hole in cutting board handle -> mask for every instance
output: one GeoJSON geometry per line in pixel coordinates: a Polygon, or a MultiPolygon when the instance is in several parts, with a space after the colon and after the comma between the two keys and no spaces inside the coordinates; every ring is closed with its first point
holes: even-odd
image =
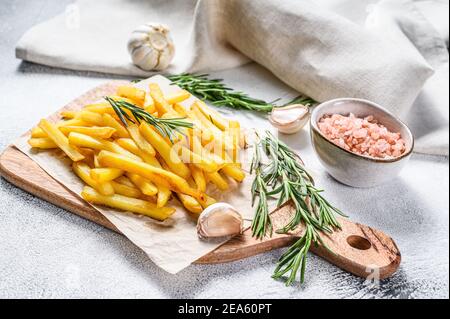
{"type": "Polygon", "coordinates": [[[352,235],[348,237],[347,238],[347,243],[352,247],[359,250],[366,250],[370,249],[372,245],[370,242],[370,241],[363,237],[358,235],[352,235]]]}

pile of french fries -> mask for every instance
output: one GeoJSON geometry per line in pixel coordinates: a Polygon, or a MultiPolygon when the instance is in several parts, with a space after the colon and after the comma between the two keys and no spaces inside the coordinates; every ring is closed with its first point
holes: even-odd
{"type": "Polygon", "coordinates": [[[118,87],[116,94],[109,97],[115,101],[125,101],[141,108],[156,118],[167,119],[183,119],[193,124],[192,128],[183,128],[175,132],[175,141],[162,133],[147,122],[132,120],[124,123],[107,100],[84,106],[80,111],[61,111],[62,120],[56,123],[43,119],[31,132],[29,143],[32,147],[40,149],[60,149],[72,162],[73,171],[86,185],[80,195],[88,202],[148,216],[158,220],[164,220],[174,213],[175,209],[167,204],[174,197],[191,213],[198,214],[217,200],[206,194],[207,184],[212,183],[223,192],[229,188],[230,178],[240,183],[246,176],[239,163],[239,151],[245,143],[238,121],[228,120],[196,98],[187,109],[181,103],[189,99],[192,95],[184,90],[180,90],[165,97],[157,83],[150,83],[147,91],[130,85],[118,87]]]}

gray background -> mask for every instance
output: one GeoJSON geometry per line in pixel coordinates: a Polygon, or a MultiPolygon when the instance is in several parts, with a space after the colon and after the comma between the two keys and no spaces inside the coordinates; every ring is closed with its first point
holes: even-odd
{"type": "MultiPolygon", "coordinates": [[[[367,286],[363,280],[346,273],[314,256],[310,256],[305,284],[286,288],[283,284],[269,278],[282,249],[241,261],[220,265],[193,265],[176,275],[169,275],[154,265],[146,255],[125,238],[33,196],[0,179],[0,298],[65,298],[69,297],[164,298],[366,298],[449,298],[449,179],[448,158],[419,155],[415,154],[408,165],[394,181],[384,186],[368,190],[355,189],[341,185],[327,175],[317,161],[309,145],[307,131],[286,140],[292,147],[298,150],[315,175],[319,185],[326,189],[328,198],[355,220],[383,230],[395,239],[402,252],[403,258],[399,271],[391,278],[374,287],[367,286]]],[[[0,0],[0,150],[46,115],[53,112],[90,88],[108,80],[112,76],[81,72],[66,71],[22,62],[14,58],[14,46],[23,33],[33,25],[63,11],[70,1],[24,1],[0,0]]],[[[257,65],[249,65],[237,70],[216,73],[235,87],[268,99],[293,93],[257,65]],[[247,85],[256,77],[266,77],[266,84],[256,87],[247,85]]],[[[241,114],[242,121],[263,128],[268,122],[253,114],[241,114]]]]}

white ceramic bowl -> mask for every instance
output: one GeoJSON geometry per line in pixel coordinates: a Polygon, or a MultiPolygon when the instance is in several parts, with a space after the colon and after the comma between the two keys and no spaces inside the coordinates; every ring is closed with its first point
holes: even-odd
{"type": "Polygon", "coordinates": [[[311,133],[312,145],[322,164],[331,176],[337,180],[347,185],[355,187],[373,187],[384,183],[396,177],[400,171],[408,161],[412,153],[414,145],[414,138],[409,128],[401,121],[392,114],[377,104],[363,99],[345,98],[341,98],[325,102],[315,107],[311,115],[311,123],[310,127],[311,133]],[[318,121],[325,115],[339,114],[347,116],[352,113],[357,117],[362,118],[371,115],[389,130],[393,132],[399,132],[404,140],[406,145],[406,151],[399,157],[388,159],[382,159],[369,156],[359,155],[344,149],[330,141],[323,135],[318,127],[318,121]]]}

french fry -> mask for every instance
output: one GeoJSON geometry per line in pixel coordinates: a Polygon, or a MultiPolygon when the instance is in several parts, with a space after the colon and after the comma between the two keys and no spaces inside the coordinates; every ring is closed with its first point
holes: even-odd
{"type": "Polygon", "coordinates": [[[100,193],[104,195],[113,195],[114,193],[114,189],[110,182],[102,183],[98,182],[91,178],[90,173],[91,168],[85,163],[81,162],[73,162],[72,164],[72,168],[76,175],[88,185],[92,187],[98,191],[100,193]]]}
{"type": "Polygon", "coordinates": [[[73,119],[77,117],[78,112],[69,110],[64,110],[60,112],[61,117],[63,117],[65,119],[73,119]]]}
{"type": "Polygon", "coordinates": [[[81,110],[79,114],[79,118],[83,121],[88,123],[92,125],[101,126],[103,126],[104,122],[103,124],[102,116],[101,114],[85,110],[81,110]]]}
{"type": "Polygon", "coordinates": [[[121,183],[114,181],[110,182],[114,189],[115,194],[123,195],[129,197],[138,198],[142,196],[142,195],[141,191],[137,188],[133,186],[125,185],[121,183]]]}
{"type": "Polygon", "coordinates": [[[219,172],[214,172],[216,173],[206,173],[206,175],[209,181],[210,181],[217,186],[218,189],[222,191],[225,191],[229,189],[229,186],[227,182],[221,175],[219,172]]]}
{"type": "MultiPolygon", "coordinates": [[[[55,124],[55,126],[59,128],[64,126],[68,126],[72,125],[77,126],[86,126],[89,124],[85,122],[78,118],[74,118],[66,121],[60,121],[55,124]]],[[[31,137],[36,138],[44,137],[48,137],[46,133],[38,126],[31,129],[31,137]]]]}
{"type": "Polygon", "coordinates": [[[213,197],[206,195],[205,194],[206,198],[205,201],[202,203],[201,204],[204,209],[213,204],[217,202],[213,197]]]}
{"type": "Polygon", "coordinates": [[[111,196],[104,196],[97,192],[92,188],[87,186],[82,190],[81,196],[87,201],[94,204],[97,204],[120,209],[126,211],[140,214],[145,215],[150,217],[161,221],[166,219],[175,212],[174,208],[167,207],[157,208],[154,204],[144,200],[125,196],[116,194],[111,196]]]}
{"type": "Polygon", "coordinates": [[[139,106],[143,106],[146,98],[146,93],[145,91],[132,86],[119,86],[117,90],[117,95],[121,96],[122,97],[127,98],[133,101],[139,105],[139,106]]]}
{"type": "Polygon", "coordinates": [[[214,139],[222,142],[223,144],[228,145],[232,145],[232,141],[228,135],[226,134],[222,134],[222,131],[215,125],[214,120],[211,116],[207,116],[203,114],[199,106],[201,103],[201,101],[197,101],[191,106],[191,110],[196,118],[201,122],[203,126],[210,130],[213,135],[214,135],[214,139]]]}
{"type": "Polygon", "coordinates": [[[127,127],[129,134],[135,143],[139,148],[142,151],[149,155],[154,157],[156,154],[156,152],[152,145],[142,136],[139,130],[139,128],[136,124],[132,124],[127,127]]]}
{"type": "Polygon", "coordinates": [[[116,114],[114,110],[110,104],[108,103],[110,102],[100,102],[102,103],[91,104],[84,107],[83,110],[95,113],[102,114],[107,114],[114,115],[116,114]]]}
{"type": "Polygon", "coordinates": [[[234,120],[230,120],[229,123],[229,129],[226,131],[231,138],[234,147],[232,155],[233,159],[232,157],[233,162],[237,162],[239,159],[239,153],[238,153],[240,148],[244,148],[245,146],[243,142],[243,136],[241,133],[240,127],[240,123],[239,122],[234,120]]]}
{"type": "Polygon", "coordinates": [[[150,144],[157,150],[160,155],[168,165],[173,172],[185,179],[190,176],[190,171],[186,164],[182,162],[176,151],[176,147],[170,145],[166,142],[162,136],[157,133],[154,129],[150,127],[147,123],[143,122],[139,128],[141,133],[150,144]]]}
{"type": "Polygon", "coordinates": [[[84,147],[93,149],[98,150],[106,150],[120,154],[134,159],[139,161],[141,159],[132,153],[119,146],[119,145],[113,142],[97,138],[83,134],[75,132],[71,132],[68,137],[68,142],[69,140],[70,145],[74,145],[80,147],[84,147]]]}
{"type": "Polygon", "coordinates": [[[206,118],[210,119],[211,122],[217,127],[221,130],[223,131],[227,130],[230,126],[229,120],[225,119],[220,113],[215,110],[210,108],[202,101],[196,101],[195,105],[203,114],[206,118]]]}
{"type": "Polygon", "coordinates": [[[44,119],[42,119],[39,124],[39,126],[57,146],[71,159],[76,162],[84,159],[85,158],[77,149],[70,145],[67,138],[55,125],[44,119]]]}
{"type": "Polygon", "coordinates": [[[159,183],[164,182],[171,190],[193,196],[195,198],[202,204],[205,200],[205,194],[195,189],[191,188],[187,181],[181,177],[169,171],[159,168],[158,168],[146,163],[137,161],[125,156],[107,151],[101,151],[98,157],[100,164],[106,167],[119,168],[131,173],[137,174],[154,182],[159,183]]]}
{"type": "Polygon", "coordinates": [[[158,193],[158,189],[152,182],[145,178],[140,176],[140,175],[132,173],[127,173],[126,175],[134,184],[144,195],[155,195],[158,193]]]}
{"type": "Polygon", "coordinates": [[[225,165],[221,170],[224,174],[232,178],[238,182],[242,182],[245,179],[246,175],[244,171],[238,167],[232,164],[227,164],[229,165],[225,165]]]}
{"type": "Polygon", "coordinates": [[[174,105],[173,103],[173,108],[175,112],[177,112],[178,115],[182,117],[187,117],[188,115],[186,110],[181,104],[177,103],[175,103],[174,105]]]}
{"type": "Polygon", "coordinates": [[[161,116],[166,113],[169,112],[174,112],[174,111],[170,104],[165,100],[162,92],[158,84],[154,83],[149,83],[150,94],[154,102],[156,110],[157,110],[159,115],[161,116]]]}
{"type": "Polygon", "coordinates": [[[37,126],[31,129],[31,138],[48,138],[47,134],[39,127],[37,126]]]}
{"type": "Polygon", "coordinates": [[[117,130],[111,127],[99,127],[95,126],[91,127],[79,126],[63,126],[59,128],[62,133],[63,131],[63,134],[67,135],[71,132],[75,132],[80,133],[91,136],[106,139],[110,138],[116,131],[117,130]]]}
{"type": "Polygon", "coordinates": [[[98,163],[98,158],[97,154],[94,154],[93,157],[93,167],[96,168],[100,168],[101,166],[99,162],[98,163]]]}
{"type": "Polygon", "coordinates": [[[90,177],[99,182],[106,182],[111,181],[123,175],[124,172],[122,170],[114,168],[92,168],[90,172],[90,177]]]}
{"type": "Polygon", "coordinates": [[[206,190],[206,180],[203,171],[199,168],[194,165],[190,164],[189,167],[191,170],[192,176],[198,190],[202,192],[205,192],[206,190]]]}
{"type": "Polygon", "coordinates": [[[191,120],[194,125],[194,128],[192,129],[193,133],[194,136],[199,133],[200,133],[200,137],[201,139],[202,145],[205,145],[210,143],[214,140],[214,136],[212,132],[206,127],[203,125],[201,121],[196,118],[194,113],[191,111],[186,111],[187,118],[191,120]]]}
{"type": "Polygon", "coordinates": [[[167,187],[159,185],[156,187],[158,187],[157,202],[156,201],[157,207],[164,207],[170,199],[172,195],[172,191],[167,187]]]}
{"type": "MultiPolygon", "coordinates": [[[[125,149],[140,157],[147,163],[155,167],[161,168],[159,161],[154,157],[152,157],[141,151],[137,146],[132,139],[123,138],[115,141],[125,149]]],[[[158,189],[157,200],[157,207],[163,207],[167,203],[171,196],[171,191],[167,186],[159,184],[160,183],[155,183],[158,189]]]]}
{"type": "Polygon", "coordinates": [[[114,117],[107,113],[106,113],[102,115],[103,124],[110,127],[114,128],[116,131],[113,135],[114,137],[125,138],[129,137],[129,134],[126,128],[115,119],[114,117]]]}
{"type": "Polygon", "coordinates": [[[215,163],[207,158],[193,152],[187,148],[183,146],[180,149],[178,154],[184,163],[188,164],[192,164],[202,169],[206,172],[212,173],[218,171],[220,167],[215,163]]]}
{"type": "Polygon", "coordinates": [[[119,183],[127,186],[136,188],[135,186],[129,178],[124,175],[123,175],[119,177],[115,180],[115,181],[119,183]]]}
{"type": "Polygon", "coordinates": [[[172,104],[171,105],[182,102],[190,98],[191,96],[191,95],[188,91],[184,90],[179,90],[164,97],[168,104],[172,104]]]}
{"type": "Polygon", "coordinates": [[[196,199],[191,196],[180,193],[177,193],[176,195],[182,204],[188,211],[196,214],[200,214],[203,210],[202,206],[196,199]]]}
{"type": "Polygon", "coordinates": [[[150,94],[151,93],[146,93],[145,98],[144,104],[143,107],[148,113],[154,113],[156,110],[155,104],[153,99],[150,94]]]}
{"type": "Polygon", "coordinates": [[[49,138],[45,137],[41,137],[37,138],[30,138],[28,141],[28,142],[31,147],[43,149],[51,149],[58,148],[58,147],[54,141],[49,138]]]}

